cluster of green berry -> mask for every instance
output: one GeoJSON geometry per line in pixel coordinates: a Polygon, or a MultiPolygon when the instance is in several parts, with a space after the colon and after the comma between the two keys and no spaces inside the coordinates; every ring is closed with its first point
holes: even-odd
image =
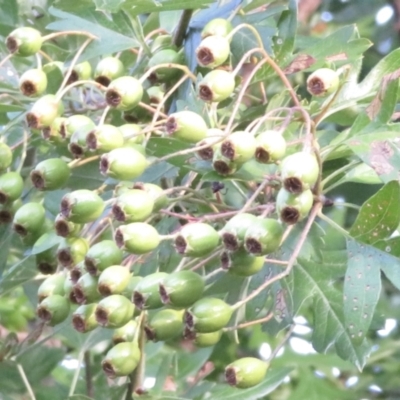
{"type": "MultiPolygon", "coordinates": [[[[185,70],[183,52],[174,45],[169,35],[161,35],[152,40],[146,75],[150,87],[144,88],[143,80],[126,74],[122,63],[117,57],[106,57],[97,64],[93,75],[90,63],[83,62],[64,71],[61,63],[48,63],[41,69],[31,69],[20,77],[20,91],[28,97],[42,96],[34,102],[26,117],[26,123],[33,132],[41,131],[42,138],[53,145],[61,157],[47,159],[37,164],[30,174],[31,183],[38,191],[51,191],[65,187],[75,166],[82,160],[98,159],[100,172],[106,177],[116,180],[112,199],[104,201],[101,190],[78,189],[64,195],[55,221],[48,220],[44,206],[39,202],[22,203],[24,180],[19,172],[8,171],[13,161],[12,150],[4,143],[0,143],[0,223],[10,223],[27,247],[39,244],[51,230],[64,239],[57,248],[50,248],[36,255],[37,267],[43,274],[50,274],[39,287],[37,316],[52,326],[62,323],[72,312],[72,324],[77,331],[85,333],[99,327],[114,329],[113,344],[101,364],[109,377],[128,375],[135,370],[142,357],[138,339],[143,335],[151,341],[165,341],[177,338],[192,340],[197,347],[211,346],[217,343],[236,309],[221,299],[203,296],[206,284],[204,277],[191,270],[177,270],[173,273],[157,272],[143,277],[134,275],[130,271],[132,256],[146,255],[156,249],[163,240],[171,240],[177,253],[185,257],[205,259],[213,254],[219,256],[221,269],[242,277],[254,275],[263,268],[266,255],[274,252],[280,247],[286,225],[295,224],[307,216],[314,202],[313,188],[320,174],[319,162],[312,151],[302,150],[286,156],[287,142],[280,131],[251,129],[231,132],[209,127],[202,116],[192,111],[177,111],[156,122],[146,132],[146,124],[127,123],[118,127],[104,123],[105,115],[97,125],[90,117],[79,114],[64,115],[63,90],[56,94],[45,94],[47,85],[46,68],[58,67],[65,73],[65,89],[90,82],[103,92],[106,110],[121,110],[128,122],[140,107],[152,110],[164,101],[163,83],[177,80],[185,70]],[[168,236],[159,235],[150,218],[170,205],[169,191],[151,183],[136,182],[149,165],[145,146],[153,134],[176,138],[192,147],[200,159],[208,161],[221,176],[230,176],[251,159],[263,164],[278,164],[277,175],[282,183],[276,197],[277,219],[254,215],[248,212],[238,212],[220,229],[201,221],[187,223],[168,236]],[[85,236],[87,224],[111,219],[113,239],[94,242],[85,236]]],[[[219,103],[231,97],[238,85],[235,75],[229,69],[231,23],[217,18],[205,26],[196,55],[199,66],[210,69],[197,84],[198,97],[206,102],[219,103]]],[[[262,382],[269,363],[247,356],[227,366],[225,372],[228,383],[240,388],[250,387],[262,382]]],[[[11,53],[27,57],[40,51],[43,39],[39,32],[31,28],[18,28],[7,37],[7,46],[11,53]]],[[[308,90],[315,95],[330,94],[338,85],[338,77],[328,71],[315,73],[308,79],[308,90]]]]}

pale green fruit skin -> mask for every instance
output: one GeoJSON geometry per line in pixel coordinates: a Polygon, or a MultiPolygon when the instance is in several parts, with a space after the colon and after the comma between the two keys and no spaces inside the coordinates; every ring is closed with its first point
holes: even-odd
{"type": "Polygon", "coordinates": [[[331,94],[337,90],[339,86],[339,77],[336,71],[328,68],[320,68],[312,73],[307,80],[307,89],[310,94],[317,97],[323,97],[327,96],[331,94]]]}
{"type": "Polygon", "coordinates": [[[60,263],[65,267],[70,268],[82,261],[83,261],[86,254],[89,248],[89,245],[87,239],[80,237],[71,237],[69,238],[65,238],[60,244],[57,251],[57,257],[60,263]]]}
{"type": "Polygon", "coordinates": [[[215,18],[208,22],[204,27],[201,34],[202,39],[203,39],[208,36],[220,36],[225,37],[232,31],[233,27],[230,21],[227,20],[222,18],[215,18]]]}
{"type": "Polygon", "coordinates": [[[55,219],[54,226],[56,233],[58,236],[67,237],[78,236],[82,228],[82,224],[77,224],[67,220],[62,214],[58,214],[55,219]]]}
{"type": "Polygon", "coordinates": [[[257,385],[262,382],[266,374],[269,365],[265,362],[256,358],[250,357],[246,357],[239,359],[230,364],[225,368],[225,372],[228,383],[238,388],[244,389],[252,387],[257,385]],[[231,375],[235,376],[235,382],[230,380],[231,375]]]}
{"type": "Polygon", "coordinates": [[[65,138],[61,135],[61,132],[64,128],[65,122],[66,124],[67,118],[65,117],[56,117],[55,119],[50,126],[46,127],[42,129],[42,137],[47,140],[55,144],[62,144],[65,138]]]}
{"type": "Polygon", "coordinates": [[[292,193],[299,193],[308,189],[311,189],[318,179],[319,173],[319,166],[316,157],[312,154],[304,152],[298,152],[285,157],[280,164],[281,178],[285,189],[292,193]]]}
{"type": "Polygon", "coordinates": [[[91,247],[86,254],[85,259],[85,265],[86,269],[90,274],[94,275],[98,275],[107,268],[113,265],[119,265],[123,259],[123,255],[122,251],[118,247],[113,240],[104,240],[98,243],[97,243],[91,247]]]}
{"type": "Polygon", "coordinates": [[[41,284],[38,289],[38,296],[39,302],[45,298],[51,295],[56,294],[63,296],[65,294],[64,290],[65,276],[64,274],[56,274],[50,276],[44,280],[41,284]]]}
{"type": "Polygon", "coordinates": [[[209,102],[220,102],[229,98],[232,94],[235,88],[235,79],[232,73],[224,70],[213,70],[208,73],[202,80],[198,85],[199,89],[199,97],[203,100],[209,102]]]}
{"type": "Polygon", "coordinates": [[[201,347],[200,348],[213,346],[219,342],[222,335],[223,330],[218,330],[218,331],[207,333],[196,333],[195,336],[194,343],[197,347],[201,347]]]}
{"type": "Polygon", "coordinates": [[[282,135],[278,132],[270,130],[263,132],[256,136],[256,146],[255,157],[258,162],[266,164],[275,163],[280,160],[285,156],[286,150],[286,141],[282,135]]]}
{"type": "Polygon", "coordinates": [[[35,187],[39,190],[55,190],[61,188],[65,185],[68,180],[70,176],[70,169],[68,165],[65,161],[60,158],[51,158],[43,161],[36,165],[35,169],[30,173],[31,180],[35,187]]]}
{"type": "Polygon", "coordinates": [[[221,144],[221,154],[230,160],[240,165],[248,161],[254,156],[256,149],[256,141],[253,135],[248,132],[241,131],[237,131],[228,136],[221,144]]]}
{"type": "Polygon", "coordinates": [[[64,297],[60,295],[55,294],[45,298],[37,307],[37,313],[40,318],[45,321],[48,325],[53,326],[58,324],[64,321],[68,316],[70,309],[70,305],[68,300],[64,297]]]}
{"type": "Polygon", "coordinates": [[[160,293],[162,301],[164,304],[179,308],[186,308],[190,306],[195,302],[201,298],[204,290],[204,281],[200,275],[192,271],[176,271],[166,277],[160,286],[160,293]]]}
{"type": "Polygon", "coordinates": [[[123,65],[122,61],[115,57],[106,57],[100,61],[97,65],[95,69],[94,76],[95,81],[107,87],[111,81],[124,75],[125,69],[124,65],[123,65]]]}
{"type": "Polygon", "coordinates": [[[130,144],[139,144],[143,142],[144,138],[144,134],[141,133],[142,129],[139,125],[135,124],[125,124],[118,127],[123,136],[125,144],[129,145],[130,144]]]}
{"type": "MultiPolygon", "coordinates": [[[[43,226],[45,219],[45,209],[41,204],[33,202],[24,204],[15,214],[13,220],[14,228],[18,231],[17,227],[21,227],[25,230],[28,235],[32,233],[39,232],[43,226]]],[[[21,236],[25,236],[21,231],[21,236]]]]}
{"type": "Polygon", "coordinates": [[[300,221],[306,217],[309,213],[312,207],[314,199],[313,193],[309,189],[297,195],[289,192],[285,189],[281,188],[278,193],[276,200],[276,209],[279,216],[282,221],[288,224],[296,223],[300,221]],[[292,217],[294,213],[296,216],[292,217]]]}
{"type": "Polygon", "coordinates": [[[124,147],[122,148],[115,149],[103,155],[100,161],[100,170],[102,174],[118,180],[131,180],[140,176],[145,170],[148,165],[148,163],[144,155],[135,149],[130,147],[124,147]]]}
{"type": "Polygon", "coordinates": [[[141,222],[136,222],[129,224],[120,226],[116,231],[115,238],[117,245],[132,254],[145,254],[155,249],[160,244],[160,237],[156,229],[152,225],[141,222]]]}
{"type": "Polygon", "coordinates": [[[187,327],[201,333],[208,333],[218,331],[227,325],[233,313],[233,309],[224,301],[217,298],[206,297],[197,301],[186,313],[184,318],[187,327]]]}
{"type": "Polygon", "coordinates": [[[236,215],[229,220],[224,227],[220,232],[221,237],[225,248],[230,251],[236,251],[242,246],[247,229],[251,226],[257,221],[257,217],[251,214],[247,213],[242,213],[236,215]]]}
{"type": "Polygon", "coordinates": [[[9,34],[6,39],[6,43],[8,48],[11,52],[20,56],[27,57],[36,54],[41,48],[42,44],[42,40],[41,33],[37,30],[33,28],[29,27],[22,27],[16,29],[9,34]],[[11,45],[10,40],[12,39],[17,43],[17,48],[11,45]]]}
{"type": "Polygon", "coordinates": [[[238,169],[241,165],[238,163],[226,157],[221,154],[221,145],[217,145],[214,151],[212,162],[214,170],[219,174],[223,176],[228,176],[234,174],[238,169]]]}
{"type": "Polygon", "coordinates": [[[192,111],[187,110],[183,110],[172,114],[168,117],[166,124],[166,131],[168,135],[186,142],[192,143],[196,143],[202,140],[207,136],[207,132],[208,128],[203,118],[198,114],[192,111]]]}
{"type": "Polygon", "coordinates": [[[73,290],[76,299],[79,304],[85,304],[97,302],[101,297],[100,293],[98,292],[97,285],[97,277],[93,277],[91,274],[85,273],[80,277],[75,285],[74,284],[73,290]]]}
{"type": "Polygon", "coordinates": [[[243,249],[241,249],[234,253],[224,252],[221,257],[221,263],[223,268],[228,270],[228,272],[234,275],[238,276],[245,277],[253,275],[257,273],[263,268],[264,264],[264,256],[257,257],[250,254],[243,249]]]}
{"type": "Polygon", "coordinates": [[[166,341],[172,339],[181,335],[183,330],[183,311],[179,311],[170,309],[166,309],[157,312],[151,319],[146,329],[147,338],[155,342],[160,341],[166,341]]]}
{"type": "Polygon", "coordinates": [[[22,206],[22,199],[18,199],[13,202],[8,203],[3,205],[0,205],[0,225],[3,224],[8,224],[12,222],[14,216],[16,211],[22,206]]]}
{"type": "Polygon", "coordinates": [[[23,192],[24,182],[21,176],[18,172],[7,172],[9,173],[4,173],[0,175],[0,203],[3,204],[10,203],[20,198],[23,192]]]}
{"type": "Polygon", "coordinates": [[[136,368],[139,363],[141,357],[141,353],[137,343],[123,342],[117,344],[108,351],[102,363],[103,369],[109,378],[114,378],[120,376],[127,376],[133,372],[136,368]]]}
{"type": "Polygon", "coordinates": [[[75,311],[72,315],[72,324],[74,328],[81,333],[85,333],[93,330],[98,327],[98,324],[95,317],[95,311],[98,304],[95,303],[80,305],[75,311]]]}
{"type": "Polygon", "coordinates": [[[133,298],[135,304],[138,309],[154,309],[161,308],[163,305],[159,292],[159,285],[164,281],[168,274],[163,272],[157,272],[146,276],[141,280],[140,280],[135,289],[133,298]]]}
{"type": "MultiPolygon", "coordinates": [[[[182,53],[170,48],[166,48],[158,51],[149,59],[148,64],[149,69],[158,65],[163,64],[179,64],[179,65],[184,63],[184,57],[182,53]]],[[[181,70],[177,68],[172,67],[165,67],[157,68],[152,74],[158,82],[169,82],[174,79],[181,74],[181,70]]]]}
{"type": "Polygon", "coordinates": [[[124,144],[124,138],[122,132],[116,127],[112,125],[108,124],[103,124],[97,127],[86,136],[86,142],[87,146],[91,151],[95,151],[98,153],[104,153],[123,146],[124,144]]]}
{"type": "Polygon", "coordinates": [[[133,189],[134,189],[142,190],[149,194],[152,199],[154,203],[153,209],[154,211],[158,211],[163,208],[167,206],[169,202],[167,195],[166,195],[161,187],[157,185],[150,183],[146,183],[138,182],[133,185],[133,189]]]}
{"type": "Polygon", "coordinates": [[[54,120],[64,112],[64,108],[63,104],[61,100],[57,100],[55,95],[49,94],[38,99],[33,105],[31,110],[27,113],[26,118],[27,123],[30,128],[39,129],[49,126],[52,124],[54,120]]]}
{"type": "Polygon", "coordinates": [[[248,252],[258,256],[259,255],[266,255],[271,253],[275,251],[279,248],[282,238],[284,230],[281,224],[277,221],[268,217],[263,219],[259,219],[246,231],[245,240],[245,247],[248,252]],[[255,247],[253,244],[254,240],[260,244],[255,247]]]}
{"type": "Polygon", "coordinates": [[[121,110],[129,110],[137,106],[142,99],[143,95],[143,89],[142,85],[139,80],[133,77],[129,76],[124,76],[117,78],[110,83],[107,89],[106,96],[106,101],[108,105],[114,108],[121,110]]]}
{"type": "Polygon", "coordinates": [[[198,63],[203,67],[211,68],[215,68],[223,64],[228,58],[230,54],[230,47],[228,39],[223,36],[208,36],[202,40],[200,44],[196,50],[196,54],[198,63]]]}
{"type": "Polygon", "coordinates": [[[115,344],[123,342],[132,342],[134,338],[138,328],[138,323],[134,320],[132,320],[128,322],[128,323],[121,327],[116,329],[115,330],[113,334],[112,339],[113,343],[115,344]]]}
{"type": "Polygon", "coordinates": [[[222,140],[224,133],[221,129],[215,128],[210,128],[206,130],[208,135],[195,146],[202,146],[207,144],[210,146],[196,152],[196,153],[200,159],[207,160],[212,160],[214,155],[214,151],[219,145],[222,140]]]}
{"type": "MultiPolygon", "coordinates": [[[[92,73],[92,69],[91,64],[87,61],[85,61],[77,64],[73,67],[72,74],[76,76],[70,76],[69,81],[70,84],[74,81],[81,80],[86,80],[90,79],[92,73]]],[[[66,73],[68,72],[69,66],[67,66],[66,69],[66,73]]]]}
{"type": "Polygon", "coordinates": [[[159,104],[163,99],[165,95],[165,91],[160,87],[158,86],[151,86],[151,87],[147,89],[147,93],[150,99],[150,103],[153,104],[159,104]]]}
{"type": "Polygon", "coordinates": [[[119,265],[113,265],[103,270],[98,279],[98,291],[104,296],[108,296],[114,294],[121,294],[125,289],[128,285],[130,278],[131,274],[129,268],[119,265]]]}
{"type": "Polygon", "coordinates": [[[96,311],[96,319],[99,324],[100,325],[106,328],[119,328],[125,325],[132,319],[134,312],[135,307],[131,301],[122,295],[116,294],[107,297],[103,299],[98,303],[96,311]]]}
{"type": "Polygon", "coordinates": [[[43,70],[39,69],[30,69],[23,73],[20,78],[19,83],[19,87],[22,93],[27,96],[31,97],[32,96],[38,96],[45,92],[47,85],[48,81],[47,80],[47,76],[43,70]],[[33,86],[28,92],[25,87],[28,83],[33,86]]]}
{"type": "Polygon", "coordinates": [[[113,212],[114,216],[117,220],[130,223],[131,222],[141,222],[148,218],[152,214],[154,207],[154,201],[152,197],[145,191],[137,189],[131,189],[124,193],[119,196],[116,201],[113,207],[113,212]]]}
{"type": "Polygon", "coordinates": [[[209,253],[218,246],[220,239],[218,232],[210,225],[203,223],[190,223],[185,225],[184,225],[175,239],[175,247],[178,253],[191,257],[200,257],[209,253]]]}
{"type": "Polygon", "coordinates": [[[61,132],[61,136],[68,139],[77,131],[85,132],[89,132],[96,127],[95,123],[88,117],[84,115],[81,115],[73,115],[67,118],[62,127],[61,132]]]}
{"type": "Polygon", "coordinates": [[[11,148],[5,143],[0,142],[0,172],[6,169],[11,165],[13,157],[11,148]]]}

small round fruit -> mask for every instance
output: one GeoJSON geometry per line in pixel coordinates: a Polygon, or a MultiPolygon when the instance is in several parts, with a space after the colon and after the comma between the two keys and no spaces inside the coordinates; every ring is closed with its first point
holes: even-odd
{"type": "Polygon", "coordinates": [[[16,29],[9,34],[6,39],[6,45],[9,51],[14,54],[25,57],[33,55],[37,53],[41,48],[42,44],[42,40],[41,33],[37,30],[33,28],[29,27],[22,27],[16,29]]]}
{"type": "Polygon", "coordinates": [[[94,221],[102,214],[105,207],[104,202],[99,195],[92,191],[85,189],[80,189],[64,195],[61,201],[60,211],[62,215],[70,221],[76,223],[86,223],[94,221]]]}
{"type": "Polygon", "coordinates": [[[84,132],[88,133],[96,127],[93,121],[87,116],[78,114],[79,115],[73,115],[67,118],[62,124],[60,128],[60,134],[62,138],[66,139],[70,139],[74,133],[78,131],[80,132],[84,132]]]}
{"type": "Polygon", "coordinates": [[[214,151],[212,162],[213,167],[215,171],[219,174],[223,176],[226,176],[234,174],[240,166],[240,164],[239,164],[234,161],[233,161],[221,154],[221,146],[218,146],[214,151]]]}
{"type": "Polygon", "coordinates": [[[183,311],[179,311],[170,309],[166,309],[157,312],[151,319],[147,326],[145,328],[145,332],[148,340],[151,340],[155,342],[160,341],[166,341],[172,339],[181,335],[183,330],[183,311]]]}
{"type": "Polygon", "coordinates": [[[212,35],[207,37],[203,39],[199,45],[196,50],[196,55],[198,63],[203,67],[214,68],[219,66],[223,64],[229,58],[230,54],[230,47],[229,40],[225,37],[212,35]]]}
{"type": "Polygon", "coordinates": [[[209,36],[219,36],[226,37],[232,31],[233,27],[230,21],[226,19],[220,18],[215,18],[208,22],[204,27],[201,33],[201,35],[202,39],[203,39],[209,36]]]}
{"type": "Polygon", "coordinates": [[[199,97],[203,100],[207,102],[220,102],[229,98],[232,94],[234,90],[235,86],[235,79],[232,73],[224,70],[213,70],[206,75],[198,85],[198,89],[199,97]]]}
{"type": "Polygon", "coordinates": [[[0,225],[3,224],[10,224],[12,221],[14,217],[15,213],[22,205],[22,201],[21,199],[17,199],[16,201],[9,203],[0,206],[0,225]]]}
{"type": "Polygon", "coordinates": [[[336,71],[328,68],[320,68],[312,73],[307,80],[307,89],[310,94],[314,96],[321,97],[327,96],[331,94],[337,90],[339,86],[339,77],[336,71]]]}
{"type": "Polygon", "coordinates": [[[289,192],[284,188],[281,188],[278,193],[276,201],[276,208],[279,216],[282,221],[288,224],[294,224],[300,221],[306,217],[309,213],[312,207],[314,199],[313,194],[310,189],[308,189],[301,193],[296,195],[289,192]]]}
{"type": "Polygon", "coordinates": [[[105,95],[107,104],[112,107],[121,110],[129,110],[137,106],[142,99],[143,95],[143,89],[142,85],[139,80],[133,77],[129,76],[123,76],[111,81],[108,87],[105,95]]]}
{"type": "Polygon", "coordinates": [[[171,114],[168,118],[165,125],[167,134],[181,140],[191,143],[196,143],[204,139],[207,135],[207,127],[206,123],[202,117],[198,114],[192,111],[184,110],[171,114]]]}
{"type": "Polygon", "coordinates": [[[124,193],[119,196],[116,201],[112,208],[112,212],[114,217],[117,221],[126,222],[141,222],[148,218],[152,214],[154,206],[154,202],[152,197],[146,192],[142,190],[136,189],[131,189],[124,193]]]}
{"type": "Polygon", "coordinates": [[[84,304],[79,306],[72,315],[72,324],[75,330],[81,333],[85,333],[93,330],[98,327],[98,324],[95,317],[95,312],[97,305],[95,302],[90,304],[84,304]]]}
{"type": "Polygon", "coordinates": [[[160,50],[168,48],[177,50],[176,49],[176,47],[173,43],[173,39],[172,35],[168,34],[163,34],[165,35],[159,35],[155,37],[151,44],[150,49],[151,53],[153,54],[160,50]]]}
{"type": "Polygon", "coordinates": [[[43,206],[39,203],[34,202],[30,202],[23,205],[15,214],[13,221],[13,228],[15,232],[19,235],[23,237],[27,236],[30,234],[39,232],[42,228],[44,224],[45,220],[45,210],[43,206]]]}
{"type": "Polygon", "coordinates": [[[251,159],[254,155],[256,150],[256,141],[253,135],[247,132],[241,131],[237,131],[228,136],[221,144],[220,150],[222,155],[228,159],[240,165],[251,159]]]}
{"type": "Polygon", "coordinates": [[[123,342],[132,342],[134,339],[138,329],[138,323],[134,320],[130,320],[128,323],[121,327],[116,329],[113,334],[112,339],[113,343],[116,344],[123,342]]]}
{"type": "Polygon", "coordinates": [[[285,157],[280,165],[281,177],[284,188],[291,193],[300,193],[308,189],[311,189],[318,179],[319,171],[319,166],[316,157],[310,153],[302,151],[303,152],[298,152],[285,157]]]}
{"type": "Polygon", "coordinates": [[[100,161],[100,170],[102,174],[118,180],[131,180],[140,176],[145,170],[148,165],[148,163],[144,155],[137,150],[131,147],[125,147],[116,149],[102,155],[100,161]]]}
{"type": "Polygon", "coordinates": [[[64,321],[68,316],[70,309],[70,304],[67,298],[60,295],[55,294],[45,298],[37,307],[37,313],[38,317],[49,325],[53,326],[58,324],[64,321]]]}
{"type": "Polygon", "coordinates": [[[61,134],[62,130],[65,130],[64,126],[67,119],[66,117],[56,117],[55,119],[50,126],[45,126],[47,127],[42,128],[42,135],[43,139],[44,139],[51,142],[55,144],[63,144],[64,138],[61,134]]]}
{"type": "Polygon", "coordinates": [[[225,327],[228,323],[232,315],[233,311],[232,307],[222,300],[217,298],[206,297],[197,301],[190,309],[185,312],[184,320],[187,328],[201,333],[208,333],[217,331],[225,327]]]}
{"type": "Polygon", "coordinates": [[[207,333],[197,333],[199,332],[194,333],[194,343],[197,347],[201,347],[200,348],[213,346],[219,342],[223,332],[222,330],[216,330],[218,331],[207,333]]]}
{"type": "Polygon", "coordinates": [[[144,309],[154,309],[161,308],[163,305],[159,292],[159,285],[164,281],[168,274],[163,272],[157,272],[146,276],[137,284],[133,296],[133,301],[136,307],[141,310],[144,309]]]}
{"type": "Polygon", "coordinates": [[[102,124],[87,134],[86,139],[86,144],[88,149],[92,151],[96,151],[99,153],[104,153],[122,147],[124,143],[124,137],[121,131],[116,127],[112,125],[106,124],[102,124]]]}
{"type": "Polygon", "coordinates": [[[285,156],[286,150],[286,141],[284,138],[279,132],[271,130],[263,132],[256,136],[256,144],[255,159],[260,163],[266,164],[275,163],[280,160],[285,156]]]}
{"type": "Polygon", "coordinates": [[[244,239],[247,229],[251,226],[257,221],[257,217],[251,214],[247,213],[240,213],[231,218],[220,232],[221,239],[224,246],[228,251],[237,251],[243,245],[244,239]]]}
{"type": "Polygon", "coordinates": [[[31,171],[30,176],[33,185],[36,189],[41,190],[54,190],[62,188],[68,180],[70,175],[70,169],[68,165],[65,161],[60,158],[50,158],[38,163],[34,170],[31,171]]]}
{"type": "Polygon", "coordinates": [[[108,351],[102,363],[102,368],[106,374],[110,378],[115,378],[121,376],[127,376],[131,374],[136,368],[139,363],[141,357],[141,353],[137,343],[126,342],[122,342],[117,344],[108,351]]]}
{"type": "Polygon", "coordinates": [[[80,262],[73,266],[69,271],[69,276],[71,280],[75,285],[81,277],[83,275],[87,272],[85,268],[84,261],[80,261],[80,262]]]}
{"type": "Polygon", "coordinates": [[[108,87],[111,81],[116,79],[124,75],[125,69],[123,64],[121,60],[115,57],[106,57],[100,61],[97,65],[95,69],[94,76],[95,81],[106,87],[108,87]]]}
{"type": "Polygon", "coordinates": [[[28,97],[37,96],[41,95],[47,88],[47,76],[43,70],[39,69],[30,69],[21,75],[19,82],[19,86],[21,93],[28,97]]]}
{"type": "Polygon", "coordinates": [[[123,257],[123,253],[118,247],[116,243],[112,240],[104,240],[97,243],[91,247],[86,254],[84,262],[86,270],[92,275],[98,275],[107,268],[113,265],[119,265],[122,261],[123,257]]]}
{"type": "Polygon", "coordinates": [[[102,326],[106,328],[118,328],[123,326],[129,322],[132,318],[134,313],[135,308],[131,301],[122,295],[116,294],[107,297],[103,299],[98,303],[95,313],[97,322],[102,326]]]}
{"type": "Polygon", "coordinates": [[[266,374],[269,365],[268,363],[253,357],[245,357],[240,359],[239,359],[228,365],[225,369],[225,377],[228,384],[235,387],[243,389],[252,387],[257,385],[262,382],[266,374]]]}
{"type": "MultiPolygon", "coordinates": [[[[173,49],[161,49],[154,54],[148,61],[148,69],[155,67],[161,64],[179,64],[179,65],[184,63],[184,57],[182,52],[178,52],[173,49]]],[[[172,67],[161,67],[156,69],[149,77],[150,82],[154,83],[157,82],[170,82],[174,79],[181,74],[181,70],[177,68],[172,67]]]]}
{"type": "Polygon", "coordinates": [[[45,127],[49,126],[53,123],[56,118],[62,114],[64,109],[62,101],[57,99],[55,95],[49,94],[42,97],[36,101],[33,105],[31,109],[26,115],[26,120],[29,127],[35,129],[41,129],[45,127]]]}
{"type": "Polygon", "coordinates": [[[98,290],[103,297],[108,296],[114,294],[121,294],[125,289],[128,285],[130,280],[131,274],[128,268],[124,266],[118,265],[114,265],[109,267],[102,271],[98,278],[98,290]]]}
{"type": "Polygon", "coordinates": [[[123,225],[116,229],[115,236],[115,241],[118,247],[123,249],[132,254],[145,254],[155,249],[160,244],[160,237],[156,229],[152,225],[141,222],[136,222],[125,225],[123,225]]]}
{"type": "Polygon", "coordinates": [[[74,297],[79,304],[88,304],[96,302],[101,298],[101,296],[98,290],[98,282],[97,277],[93,277],[91,274],[85,273],[80,277],[75,285],[74,285],[72,290],[74,294],[74,297]]]}
{"type": "Polygon", "coordinates": [[[222,140],[224,133],[222,130],[215,128],[208,128],[207,131],[207,136],[197,144],[196,143],[196,147],[200,146],[209,145],[208,147],[199,150],[195,153],[203,160],[212,160],[214,155],[214,148],[217,148],[222,140]]]}
{"type": "Polygon", "coordinates": [[[184,225],[176,237],[174,242],[176,251],[180,254],[191,257],[201,257],[208,254],[218,246],[220,238],[217,231],[210,225],[198,222],[200,223],[191,223],[184,225]]]}
{"type": "Polygon", "coordinates": [[[145,136],[142,132],[142,127],[136,124],[125,124],[118,127],[124,138],[124,141],[126,145],[136,145],[142,143],[145,137],[145,136]]]}
{"type": "MultiPolygon", "coordinates": [[[[84,61],[84,62],[76,64],[73,68],[69,76],[68,75],[67,83],[68,85],[75,82],[79,80],[86,80],[90,79],[92,73],[92,69],[91,65],[88,61],[84,61]]],[[[69,67],[66,67],[66,73],[67,75],[69,67]]]]}
{"type": "Polygon", "coordinates": [[[252,226],[247,229],[244,241],[246,250],[253,255],[266,255],[275,251],[279,248],[283,234],[283,227],[278,221],[268,218],[261,219],[258,219],[252,226]]]}
{"type": "Polygon", "coordinates": [[[204,290],[204,280],[200,275],[192,271],[187,271],[177,271],[167,276],[159,286],[159,291],[162,302],[166,305],[179,308],[187,308],[201,298],[204,290]]]}
{"type": "Polygon", "coordinates": [[[0,142],[0,172],[10,167],[13,158],[11,149],[6,143],[0,142]]]}
{"type": "Polygon", "coordinates": [[[67,237],[79,235],[80,232],[82,228],[82,226],[83,225],[74,223],[65,218],[62,214],[58,214],[56,217],[54,225],[55,230],[57,235],[63,237],[67,237]]]}
{"type": "Polygon", "coordinates": [[[21,176],[18,172],[7,172],[9,173],[4,173],[0,175],[0,204],[4,204],[12,202],[20,198],[23,192],[24,182],[21,176]]]}
{"type": "Polygon", "coordinates": [[[154,203],[153,211],[158,211],[163,208],[167,206],[169,202],[168,198],[164,191],[160,186],[150,183],[137,182],[133,184],[132,189],[135,189],[142,190],[149,194],[152,199],[154,203]]]}
{"type": "Polygon", "coordinates": [[[230,273],[237,276],[245,277],[253,275],[259,272],[263,268],[264,264],[264,256],[256,257],[242,249],[234,253],[229,253],[228,251],[224,251],[221,256],[221,267],[226,270],[230,273]]]}
{"type": "Polygon", "coordinates": [[[41,284],[38,289],[38,298],[39,302],[43,301],[47,297],[56,294],[63,296],[64,295],[64,291],[65,275],[61,273],[62,274],[58,274],[52,275],[45,279],[41,284]]]}
{"type": "Polygon", "coordinates": [[[60,264],[67,268],[71,268],[75,265],[84,260],[84,258],[88,250],[89,246],[87,239],[80,237],[71,237],[69,238],[65,238],[60,244],[57,251],[57,258],[60,264]]]}

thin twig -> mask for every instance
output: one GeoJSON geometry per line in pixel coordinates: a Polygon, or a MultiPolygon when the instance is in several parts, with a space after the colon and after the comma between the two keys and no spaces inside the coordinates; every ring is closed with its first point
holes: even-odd
{"type": "Polygon", "coordinates": [[[24,384],[31,399],[32,400],[36,400],[36,398],[31,386],[28,380],[23,368],[21,364],[17,363],[17,368],[22,380],[23,380],[24,384]]]}
{"type": "Polygon", "coordinates": [[[174,34],[173,39],[173,44],[177,46],[179,48],[181,47],[186,34],[187,29],[194,11],[193,9],[188,9],[183,11],[177,27],[174,34]]]}

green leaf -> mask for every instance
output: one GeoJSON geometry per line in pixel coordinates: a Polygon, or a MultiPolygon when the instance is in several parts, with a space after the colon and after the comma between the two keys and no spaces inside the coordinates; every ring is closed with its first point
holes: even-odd
{"type": "Polygon", "coordinates": [[[0,296],[25,283],[33,278],[37,273],[33,257],[29,256],[24,258],[23,258],[12,266],[2,275],[2,279],[0,281],[0,296]]]}
{"type": "Polygon", "coordinates": [[[59,236],[57,236],[55,232],[49,232],[44,234],[35,242],[35,243],[30,253],[32,255],[38,254],[43,252],[57,245],[61,242],[62,238],[59,236]]]}
{"type": "Polygon", "coordinates": [[[289,374],[292,370],[291,366],[283,368],[271,368],[268,372],[263,382],[251,388],[239,390],[225,385],[218,384],[209,391],[209,398],[213,399],[236,400],[255,400],[263,398],[275,390],[289,374]]]}
{"type": "Polygon", "coordinates": [[[297,0],[289,0],[288,5],[288,10],[283,11],[278,22],[278,35],[274,41],[274,51],[276,55],[277,60],[281,63],[285,63],[293,52],[297,28],[297,0]]]}
{"type": "Polygon", "coordinates": [[[155,12],[178,10],[189,9],[193,9],[204,8],[210,4],[215,0],[194,0],[190,1],[184,0],[156,0],[158,1],[150,0],[126,0],[122,7],[123,9],[128,10],[135,15],[144,14],[155,12]]]}
{"type": "Polygon", "coordinates": [[[347,242],[348,260],[348,265],[344,285],[344,313],[346,325],[352,342],[356,344],[361,344],[364,339],[369,328],[372,320],[375,308],[379,299],[381,289],[380,268],[382,261],[380,253],[372,247],[362,244],[360,244],[350,238],[347,242]]]}
{"type": "Polygon", "coordinates": [[[358,216],[349,233],[357,240],[369,244],[373,244],[377,241],[389,237],[400,224],[400,210],[399,206],[400,196],[400,186],[398,181],[390,181],[373,196],[364,203],[358,215],[358,216]]]}
{"type": "Polygon", "coordinates": [[[297,264],[293,270],[295,284],[295,288],[308,288],[309,298],[313,299],[314,328],[312,339],[313,347],[319,352],[324,353],[333,345],[337,353],[342,359],[351,361],[361,371],[370,353],[371,349],[365,339],[360,345],[353,344],[349,332],[347,331],[343,313],[343,295],[332,283],[332,279],[329,269],[320,263],[299,259],[297,264]]]}
{"type": "Polygon", "coordinates": [[[119,11],[121,7],[125,2],[125,0],[94,0],[94,2],[96,6],[96,10],[101,11],[107,12],[111,12],[111,13],[119,11]]]}

